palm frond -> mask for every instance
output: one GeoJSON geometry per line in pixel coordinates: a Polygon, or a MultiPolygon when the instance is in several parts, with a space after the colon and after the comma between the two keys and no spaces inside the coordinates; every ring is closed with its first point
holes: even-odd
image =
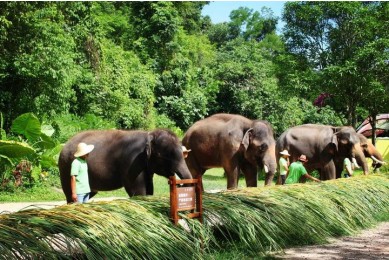
{"type": "Polygon", "coordinates": [[[213,194],[204,193],[203,199],[204,219],[203,223],[183,217],[184,226],[174,226],[169,219],[169,198],[165,196],[134,197],[130,199],[62,206],[48,210],[29,209],[10,214],[0,215],[0,258],[6,259],[23,258],[41,258],[134,259],[203,259],[204,255],[227,246],[246,250],[249,254],[258,255],[280,250],[288,246],[322,243],[331,237],[351,234],[376,223],[375,218],[380,214],[389,212],[389,175],[381,174],[334,180],[316,184],[302,184],[244,189],[213,194]]]}

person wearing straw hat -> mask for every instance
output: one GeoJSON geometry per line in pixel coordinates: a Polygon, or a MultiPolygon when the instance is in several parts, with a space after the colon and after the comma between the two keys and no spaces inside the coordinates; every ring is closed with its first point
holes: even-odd
{"type": "Polygon", "coordinates": [[[88,145],[82,142],[78,144],[76,153],[73,155],[76,157],[73,161],[71,165],[71,184],[72,198],[73,202],[84,203],[89,200],[89,196],[91,191],[89,183],[87,160],[89,153],[94,149],[94,145],[88,145]]]}
{"type": "Polygon", "coordinates": [[[290,155],[287,150],[284,150],[280,152],[281,156],[279,160],[279,166],[281,182],[281,185],[284,185],[285,183],[286,177],[289,170],[289,157],[290,155]]]}
{"type": "Polygon", "coordinates": [[[292,163],[289,167],[289,173],[286,179],[285,183],[288,184],[299,183],[300,179],[302,176],[317,182],[320,182],[320,180],[308,174],[303,164],[307,162],[308,160],[307,161],[306,155],[302,154],[298,159],[298,161],[292,163]]]}
{"type": "Polygon", "coordinates": [[[184,146],[182,146],[182,149],[184,158],[187,158],[189,154],[189,153],[191,150],[192,149],[188,149],[184,146]]]}

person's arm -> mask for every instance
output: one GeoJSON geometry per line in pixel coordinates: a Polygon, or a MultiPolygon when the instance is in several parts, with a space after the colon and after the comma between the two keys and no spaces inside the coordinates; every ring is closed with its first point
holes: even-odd
{"type": "Polygon", "coordinates": [[[307,173],[304,175],[303,174],[304,177],[314,181],[317,182],[322,182],[320,180],[312,176],[307,173]]]}
{"type": "Polygon", "coordinates": [[[351,165],[347,165],[346,168],[346,170],[351,178],[352,174],[353,176],[353,171],[351,165]]]}
{"type": "Polygon", "coordinates": [[[346,170],[350,177],[354,174],[353,173],[352,165],[351,161],[348,160],[346,164],[345,162],[345,166],[346,170]]]}
{"type": "Polygon", "coordinates": [[[76,176],[71,176],[71,194],[73,202],[77,202],[76,184],[76,176]]]}
{"type": "Polygon", "coordinates": [[[284,160],[283,165],[287,172],[289,171],[288,163],[289,162],[285,161],[284,160]]]}

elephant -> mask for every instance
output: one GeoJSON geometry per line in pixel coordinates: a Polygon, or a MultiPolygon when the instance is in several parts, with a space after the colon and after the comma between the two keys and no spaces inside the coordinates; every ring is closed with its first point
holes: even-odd
{"type": "Polygon", "coordinates": [[[272,127],[267,121],[261,120],[252,120],[240,115],[230,114],[214,114],[193,124],[187,131],[184,136],[182,142],[191,151],[186,159],[186,163],[194,178],[198,176],[202,176],[207,169],[223,167],[227,177],[227,189],[233,189],[237,188],[240,170],[243,172],[246,182],[247,187],[257,187],[257,168],[265,169],[266,175],[265,185],[270,185],[276,169],[275,150],[275,141],[272,127]]]}
{"type": "Polygon", "coordinates": [[[186,164],[183,156],[181,143],[177,136],[171,131],[162,129],[157,129],[150,132],[135,130],[130,131],[122,130],[91,130],[82,132],[77,134],[66,143],[61,151],[58,162],[62,188],[65,194],[68,204],[71,200],[70,173],[71,166],[78,143],[82,142],[96,146],[87,159],[89,180],[93,196],[98,191],[106,191],[118,189],[124,186],[126,191],[129,196],[138,195],[153,195],[154,190],[152,177],[154,173],[167,177],[173,176],[175,173],[182,179],[191,179],[192,176],[186,164]]]}
{"type": "Polygon", "coordinates": [[[340,127],[335,127],[326,125],[312,124],[305,124],[287,129],[277,140],[276,145],[276,156],[278,161],[280,157],[280,152],[285,149],[289,151],[290,155],[290,163],[296,161],[301,154],[305,154],[309,160],[304,165],[308,172],[318,169],[321,180],[328,180],[340,177],[343,167],[343,162],[346,157],[354,158],[360,163],[365,174],[368,174],[368,168],[365,156],[361,148],[359,136],[353,128],[348,126],[340,127]]]}
{"type": "Polygon", "coordinates": [[[383,165],[387,163],[384,160],[382,155],[371,142],[369,142],[367,138],[363,135],[358,133],[358,136],[360,140],[361,147],[365,156],[365,157],[370,158],[374,161],[373,162],[372,166],[374,171],[375,171],[381,167],[383,165]]]}

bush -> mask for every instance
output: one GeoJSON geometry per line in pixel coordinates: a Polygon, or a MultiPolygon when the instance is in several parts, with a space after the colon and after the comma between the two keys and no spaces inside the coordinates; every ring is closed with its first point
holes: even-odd
{"type": "Polygon", "coordinates": [[[56,131],[53,137],[61,143],[65,143],[73,136],[79,132],[92,129],[112,129],[116,127],[114,123],[95,115],[91,114],[87,114],[81,117],[71,114],[61,114],[63,115],[56,116],[51,122],[56,131]]]}

